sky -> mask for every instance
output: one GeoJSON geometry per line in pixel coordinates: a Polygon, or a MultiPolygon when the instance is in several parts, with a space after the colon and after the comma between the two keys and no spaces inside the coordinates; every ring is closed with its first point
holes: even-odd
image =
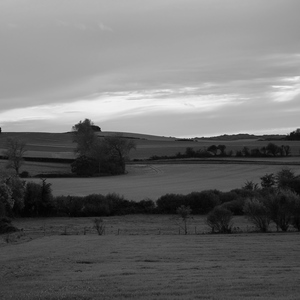
{"type": "Polygon", "coordinates": [[[130,132],[179,137],[196,137],[240,133],[269,134],[286,134],[300,127],[299,115],[300,111],[300,0],[294,0],[125,0],[0,0],[0,126],[3,132],[69,132],[73,125],[87,118],[106,131],[130,132]]]}

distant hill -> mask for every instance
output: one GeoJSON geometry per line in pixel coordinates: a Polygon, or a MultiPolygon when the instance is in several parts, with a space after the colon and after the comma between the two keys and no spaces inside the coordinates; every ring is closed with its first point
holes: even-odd
{"type": "Polygon", "coordinates": [[[202,138],[197,137],[194,139],[199,140],[221,140],[225,141],[244,140],[264,140],[268,141],[273,140],[284,140],[286,139],[286,135],[255,135],[251,134],[239,133],[240,134],[236,134],[228,135],[226,134],[218,136],[208,137],[200,137],[202,138]]]}

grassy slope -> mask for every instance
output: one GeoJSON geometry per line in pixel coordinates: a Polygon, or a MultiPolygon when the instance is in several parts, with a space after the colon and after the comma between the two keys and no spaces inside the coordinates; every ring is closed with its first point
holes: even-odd
{"type": "MultiPolygon", "coordinates": [[[[252,180],[255,182],[260,182],[260,177],[268,173],[275,173],[280,170],[283,166],[245,165],[208,164],[176,165],[136,165],[128,166],[129,174],[110,177],[88,178],[48,178],[47,182],[52,183],[53,195],[85,195],[95,193],[105,194],[114,192],[124,196],[127,199],[138,201],[147,198],[155,200],[162,195],[169,193],[173,193],[186,194],[195,191],[201,191],[207,189],[217,189],[225,191],[241,187],[248,180],[252,180]]],[[[30,181],[41,181],[38,179],[30,179],[30,181]]]]}
{"type": "Polygon", "coordinates": [[[299,299],[300,286],[299,281],[300,242],[298,233],[268,234],[218,235],[118,235],[98,236],[94,235],[78,236],[47,236],[24,244],[12,245],[0,248],[0,276],[1,284],[0,299],[144,299],[222,299],[226,300],[249,299],[299,299]]]}

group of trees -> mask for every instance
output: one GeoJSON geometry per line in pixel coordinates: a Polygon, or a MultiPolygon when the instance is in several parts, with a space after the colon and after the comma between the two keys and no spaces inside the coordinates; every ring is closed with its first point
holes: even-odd
{"type": "Polygon", "coordinates": [[[91,176],[95,174],[124,174],[127,168],[125,167],[129,152],[136,147],[135,142],[125,137],[121,134],[116,134],[102,138],[98,137],[95,132],[95,126],[90,119],[85,119],[83,122],[81,121],[73,126],[73,133],[74,137],[73,142],[77,144],[75,151],[77,155],[76,160],[71,164],[72,172],[82,176],[91,176]]]}
{"type": "Polygon", "coordinates": [[[287,135],[286,139],[289,140],[300,140],[300,129],[296,129],[296,130],[292,132],[288,135],[287,135]]]}
{"type": "Polygon", "coordinates": [[[291,156],[291,147],[288,145],[283,145],[279,146],[273,143],[268,143],[266,147],[256,148],[251,149],[245,145],[241,150],[232,151],[234,150],[226,151],[226,145],[221,144],[219,145],[212,145],[196,150],[192,147],[187,147],[184,153],[179,152],[174,156],[157,156],[155,155],[149,158],[151,159],[149,160],[168,159],[196,158],[202,158],[215,156],[222,157],[230,157],[234,156],[239,157],[266,157],[287,156],[291,156]]]}

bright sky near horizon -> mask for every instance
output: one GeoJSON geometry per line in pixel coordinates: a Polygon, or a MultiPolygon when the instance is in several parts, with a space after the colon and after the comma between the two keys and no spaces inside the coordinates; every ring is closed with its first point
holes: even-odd
{"type": "Polygon", "coordinates": [[[86,118],[90,119],[105,131],[119,131],[171,136],[205,136],[235,133],[287,133],[300,127],[299,115],[300,109],[300,0],[153,0],[149,1],[133,0],[47,0],[0,0],[0,126],[3,131],[31,131],[62,132],[69,131],[73,125],[86,118]]]}

